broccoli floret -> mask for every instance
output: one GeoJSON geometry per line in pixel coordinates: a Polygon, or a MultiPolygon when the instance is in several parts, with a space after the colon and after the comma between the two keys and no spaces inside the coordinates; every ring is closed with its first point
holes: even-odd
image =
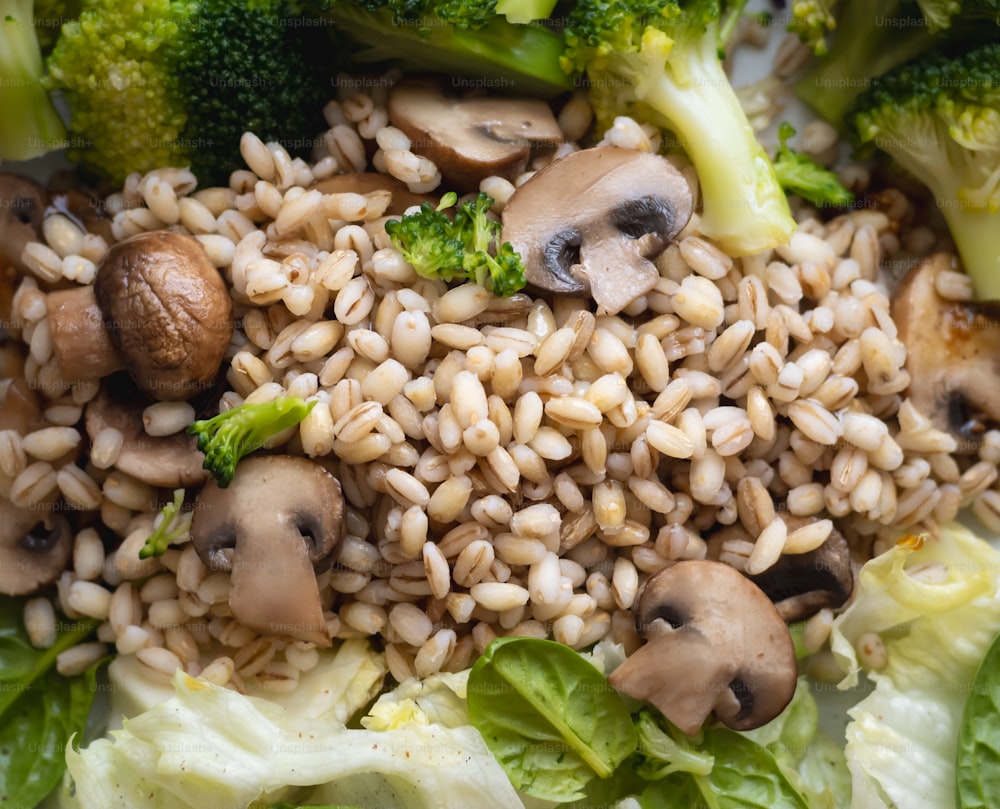
{"type": "Polygon", "coordinates": [[[41,48],[33,21],[34,5],[33,0],[0,0],[0,119],[0,160],[25,160],[37,157],[65,145],[66,130],[43,82],[45,71],[41,48]]]}
{"type": "Polygon", "coordinates": [[[878,84],[859,97],[848,118],[859,141],[876,145],[931,190],[948,226],[965,269],[972,281],[976,296],[982,300],[1000,300],[1000,43],[994,43],[953,54],[929,53],[884,75],[878,84]]]}
{"type": "Polygon", "coordinates": [[[508,242],[497,245],[501,224],[487,215],[495,200],[480,191],[475,199],[464,202],[451,218],[444,211],[456,203],[455,193],[446,194],[436,209],[425,201],[417,212],[386,222],[385,229],[393,244],[421,276],[449,281],[464,277],[489,288],[498,297],[509,297],[526,285],[525,270],[521,257],[508,242]]]}
{"type": "Polygon", "coordinates": [[[189,530],[190,520],[181,516],[181,510],[184,502],[185,494],[184,489],[176,489],[173,493],[173,500],[161,509],[157,524],[153,532],[148,538],[138,554],[140,559],[161,556],[171,544],[177,541],[189,530]]]}
{"type": "Polygon", "coordinates": [[[89,0],[79,20],[65,25],[49,61],[50,83],[65,94],[71,110],[71,159],[117,183],[133,171],[144,172],[160,166],[190,166],[203,184],[226,183],[231,172],[242,165],[238,144],[244,131],[252,131],[265,140],[278,140],[293,154],[307,154],[313,138],[324,128],[321,109],[331,93],[328,76],[316,62],[316,54],[329,53],[331,47],[307,49],[311,28],[299,26],[282,0],[89,0]]]}
{"type": "Polygon", "coordinates": [[[813,11],[797,13],[800,4],[795,3],[788,27],[807,41],[821,57],[795,81],[795,93],[825,120],[840,129],[844,129],[844,118],[853,101],[884,73],[946,42],[980,43],[996,36],[1000,0],[964,0],[960,5],[950,0],[811,0],[801,4],[801,8],[813,11]],[[831,30],[829,48],[825,34],[831,30]]]}
{"type": "MultiPolygon", "coordinates": [[[[786,242],[796,227],[768,156],[757,139],[720,62],[718,52],[720,19],[723,3],[706,1],[685,2],[584,0],[576,4],[567,19],[565,66],[586,74],[590,84],[590,95],[600,127],[608,128],[617,115],[629,115],[667,127],[675,133],[698,173],[703,202],[701,230],[732,255],[749,255],[786,242]]],[[[743,3],[736,3],[728,13],[740,13],[743,3]]]]}
{"type": "Polygon", "coordinates": [[[301,422],[316,404],[316,400],[306,401],[298,397],[289,396],[262,403],[246,403],[209,419],[196,421],[187,428],[188,433],[197,436],[197,448],[206,455],[203,467],[209,471],[221,488],[225,488],[231,483],[238,463],[244,456],[264,447],[266,442],[279,433],[301,422]]]}
{"type": "MultiPolygon", "coordinates": [[[[475,78],[503,92],[513,91],[544,96],[553,96],[571,89],[573,80],[562,71],[559,60],[564,45],[560,33],[540,24],[514,24],[500,12],[494,0],[444,0],[437,2],[430,0],[320,0],[325,16],[361,47],[351,56],[356,64],[390,63],[411,69],[475,78]]],[[[529,15],[540,14],[542,9],[530,3],[534,10],[524,12],[529,15]]]]}
{"type": "Polygon", "coordinates": [[[788,122],[783,122],[778,128],[779,143],[774,162],[775,169],[780,183],[786,192],[795,194],[819,207],[828,205],[837,206],[847,206],[854,200],[854,195],[842,185],[834,172],[818,164],[808,156],[797,152],[787,145],[787,141],[797,132],[788,122]]]}

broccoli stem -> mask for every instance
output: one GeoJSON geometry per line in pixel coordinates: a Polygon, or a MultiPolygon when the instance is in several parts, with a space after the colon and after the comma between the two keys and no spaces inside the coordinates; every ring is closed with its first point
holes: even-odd
{"type": "Polygon", "coordinates": [[[0,95],[3,99],[0,114],[0,160],[25,160],[37,157],[59,148],[65,143],[66,130],[43,84],[44,66],[32,18],[33,0],[0,0],[0,95]]]}
{"type": "Polygon", "coordinates": [[[829,52],[795,82],[795,94],[825,120],[840,130],[844,127],[844,119],[856,98],[872,84],[873,80],[895,67],[913,58],[934,45],[934,38],[920,16],[906,14],[899,0],[848,0],[838,18],[837,26],[829,52]]]}
{"type": "Polygon", "coordinates": [[[497,17],[484,27],[463,29],[450,24],[427,25],[422,28],[418,21],[397,18],[387,9],[367,10],[345,0],[333,3],[323,12],[352,38],[370,48],[355,55],[356,61],[380,62],[387,61],[451,75],[469,77],[501,92],[521,92],[542,96],[553,96],[573,88],[573,82],[560,66],[559,58],[563,49],[562,38],[556,33],[537,25],[515,25],[497,17]]]}
{"type": "Polygon", "coordinates": [[[1000,301],[1000,215],[988,208],[978,208],[962,204],[960,200],[951,199],[945,204],[939,205],[959,254],[964,269],[972,280],[976,301],[1000,301]]]}
{"type": "Polygon", "coordinates": [[[755,135],[715,52],[715,36],[705,35],[687,48],[675,43],[666,68],[646,89],[642,79],[636,85],[636,96],[665,119],[663,123],[675,132],[697,171],[703,202],[703,211],[700,230],[733,256],[751,255],[787,242],[795,228],[787,198],[779,184],[773,165],[755,135]]]}

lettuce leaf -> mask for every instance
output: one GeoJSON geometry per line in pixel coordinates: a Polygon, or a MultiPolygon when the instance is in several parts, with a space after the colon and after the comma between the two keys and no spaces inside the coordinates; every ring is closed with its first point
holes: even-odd
{"type": "Polygon", "coordinates": [[[65,782],[60,804],[67,809],[243,809],[254,802],[272,803],[289,800],[306,804],[342,804],[381,809],[516,809],[523,806],[506,776],[475,728],[413,723],[383,732],[348,728],[328,712],[324,719],[311,719],[289,711],[270,701],[246,696],[177,671],[173,679],[174,697],[124,722],[123,728],[77,752],[68,745],[66,755],[70,778],[65,782]]]}
{"type": "Polygon", "coordinates": [[[938,536],[904,537],[895,547],[865,564],[860,571],[858,592],[848,608],[834,621],[831,649],[846,672],[841,688],[854,687],[862,669],[855,647],[866,632],[878,633],[887,651],[887,664],[878,671],[866,672],[876,688],[850,711],[845,752],[852,776],[853,806],[875,809],[954,809],[955,803],[956,746],[964,706],[978,667],[1000,627],[1000,553],[958,523],[940,527],[938,536]]]}

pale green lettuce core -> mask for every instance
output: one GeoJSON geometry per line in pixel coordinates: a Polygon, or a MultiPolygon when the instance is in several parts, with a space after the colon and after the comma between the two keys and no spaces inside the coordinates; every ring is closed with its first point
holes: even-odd
{"type": "Polygon", "coordinates": [[[468,725],[452,728],[430,722],[399,722],[386,731],[348,728],[342,719],[347,701],[366,703],[372,694],[352,691],[353,677],[340,676],[348,671],[364,676],[369,669],[358,665],[358,643],[347,642],[347,661],[335,655],[320,665],[333,675],[325,681],[330,686],[285,707],[272,701],[250,697],[177,671],[173,679],[174,695],[127,720],[120,729],[78,751],[67,747],[68,774],[60,801],[64,809],[238,809],[284,801],[306,804],[350,804],[360,799],[377,800],[381,809],[518,809],[523,806],[506,775],[490,753],[478,731],[468,725]],[[312,713],[331,690],[339,692],[324,713],[312,713]]]}
{"type": "Polygon", "coordinates": [[[906,538],[889,551],[867,562],[861,569],[858,594],[834,624],[831,648],[847,674],[840,687],[853,687],[861,669],[855,645],[866,632],[878,632],[887,650],[887,664],[880,670],[867,673],[876,686],[873,692],[850,710],[845,752],[852,775],[854,808],[953,809],[955,805],[955,768],[957,741],[964,705],[979,665],[1000,629],[1000,553],[963,526],[951,524],[941,527],[939,535],[906,538]]]}

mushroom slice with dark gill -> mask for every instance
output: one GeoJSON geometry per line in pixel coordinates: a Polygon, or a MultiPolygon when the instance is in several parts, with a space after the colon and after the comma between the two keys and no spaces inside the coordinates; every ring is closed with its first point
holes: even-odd
{"type": "Polygon", "coordinates": [[[598,303],[598,314],[616,314],[653,288],[660,276],[653,261],[689,222],[693,203],[691,191],[682,174],[667,159],[648,153],[612,147],[597,147],[576,152],[554,161],[517,188],[503,209],[501,241],[509,241],[524,261],[527,281],[535,287],[566,295],[590,295],[598,303]]]}
{"type": "Polygon", "coordinates": [[[68,566],[73,548],[73,533],[66,518],[56,510],[56,503],[42,503],[46,508],[23,509],[0,497],[0,595],[13,596],[28,595],[55,581],[68,566]]]}
{"type": "MultiPolygon", "coordinates": [[[[799,554],[783,553],[773,565],[763,572],[755,575],[744,574],[770,598],[782,618],[788,623],[805,620],[824,608],[836,609],[846,603],[853,590],[855,579],[848,542],[835,527],[825,542],[814,550],[799,554]]],[[[709,559],[718,559],[726,541],[730,539],[752,543],[754,538],[739,524],[716,530],[707,541],[709,559]]],[[[806,524],[810,519],[786,514],[782,517],[791,532],[806,524]]]]}
{"type": "Polygon", "coordinates": [[[231,484],[222,490],[213,479],[198,494],[190,531],[191,539],[203,563],[212,570],[231,571],[229,605],[236,620],[262,634],[283,635],[327,646],[332,644],[324,618],[315,572],[331,567],[345,532],[345,503],[338,480],[318,462],[296,456],[272,455],[247,458],[240,463],[231,484]]]}
{"type": "Polygon", "coordinates": [[[47,204],[47,194],[37,182],[25,176],[13,173],[0,172],[0,270],[6,265],[15,267],[22,272],[29,272],[21,257],[22,251],[27,243],[41,240],[42,225],[47,204]]]}
{"type": "Polygon", "coordinates": [[[410,138],[412,151],[433,161],[449,185],[459,191],[477,191],[482,179],[495,174],[512,180],[525,169],[535,147],[541,145],[552,149],[563,140],[562,133],[549,105],[542,100],[498,97],[447,97],[439,83],[413,79],[395,85],[390,94],[387,108],[391,123],[410,138]]]}
{"type": "Polygon", "coordinates": [[[796,686],[797,668],[793,645],[788,629],[768,597],[739,571],[718,561],[681,561],[658,572],[645,583],[636,610],[637,630],[648,641],[624,661],[609,677],[611,684],[625,695],[652,703],[668,720],[690,736],[696,733],[711,713],[729,727],[740,731],[759,727],[777,716],[791,700],[796,686]]]}
{"type": "Polygon", "coordinates": [[[184,432],[163,436],[151,436],[146,433],[143,423],[143,410],[150,402],[128,385],[113,377],[105,383],[96,397],[88,403],[85,413],[85,427],[92,443],[105,428],[114,428],[122,433],[123,443],[114,465],[117,469],[152,486],[168,488],[188,487],[202,484],[208,477],[208,473],[203,467],[204,457],[197,447],[197,438],[184,432]]]}
{"type": "Polygon", "coordinates": [[[906,369],[911,379],[907,394],[914,407],[931,421],[934,427],[951,433],[956,439],[959,453],[974,453],[978,448],[978,437],[990,423],[1000,422],[1000,319],[996,305],[945,300],[936,290],[936,282],[941,273],[957,270],[955,257],[939,252],[924,260],[909,271],[892,295],[891,314],[907,352],[906,369]]]}
{"type": "Polygon", "coordinates": [[[64,378],[70,381],[100,378],[124,366],[142,391],[152,398],[165,401],[190,399],[213,386],[233,332],[233,307],[226,283],[195,237],[161,229],[139,234],[114,244],[99,264],[93,287],[77,287],[50,295],[49,318],[54,354],[64,378]]]}

